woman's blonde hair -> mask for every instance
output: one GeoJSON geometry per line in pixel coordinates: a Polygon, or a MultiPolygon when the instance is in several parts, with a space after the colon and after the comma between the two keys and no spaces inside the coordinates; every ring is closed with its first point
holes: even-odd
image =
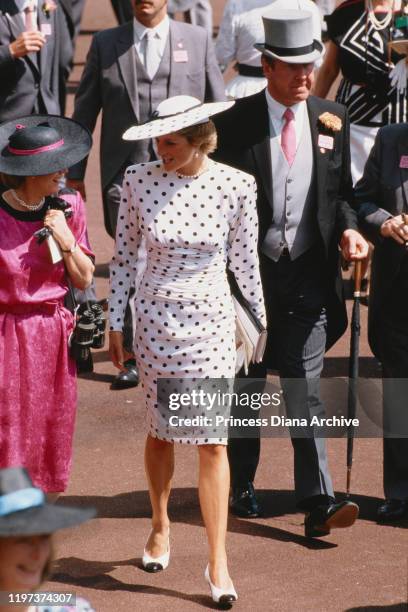
{"type": "Polygon", "coordinates": [[[217,146],[217,132],[214,124],[210,119],[207,122],[187,127],[178,131],[178,133],[186,138],[190,145],[199,149],[201,153],[206,154],[214,152],[217,146]]]}

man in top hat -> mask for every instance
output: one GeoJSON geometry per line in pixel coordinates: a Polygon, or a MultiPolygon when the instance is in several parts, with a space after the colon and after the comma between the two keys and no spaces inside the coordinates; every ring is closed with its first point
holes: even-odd
{"type": "MultiPolygon", "coordinates": [[[[258,186],[259,241],[261,273],[268,318],[268,347],[262,368],[253,367],[250,377],[263,377],[268,368],[278,369],[284,391],[287,417],[324,414],[316,383],[321,373],[325,351],[345,332],[347,322],[339,263],[339,244],[346,260],[364,258],[367,253],[367,244],[357,231],[356,217],[349,204],[352,193],[349,163],[348,119],[345,108],[335,103],[310,96],[313,80],[314,63],[323,54],[323,45],[313,38],[312,16],[308,12],[276,10],[263,17],[266,43],[255,45],[262,54],[262,66],[267,82],[266,90],[237,101],[234,107],[214,118],[219,138],[218,158],[254,175],[258,186]],[[305,384],[290,385],[290,379],[303,379],[305,384]]],[[[307,537],[327,535],[331,528],[350,526],[357,517],[358,507],[350,502],[336,503],[327,462],[325,439],[312,437],[293,438],[296,500],[298,508],[307,513],[305,529],[307,537]]],[[[240,516],[253,517],[260,513],[252,484],[258,463],[260,443],[259,438],[230,440],[229,454],[232,477],[232,510],[240,516]]]]}
{"type": "MultiPolygon", "coordinates": [[[[118,27],[99,32],[94,36],[82,77],[76,96],[73,117],[93,132],[98,115],[102,110],[102,128],[100,157],[105,227],[110,236],[115,237],[117,218],[125,169],[131,164],[145,162],[156,158],[152,141],[127,142],[122,139],[122,135],[130,126],[148,121],[159,103],[169,97],[181,94],[192,95],[203,101],[225,100],[223,79],[217,64],[212,43],[205,30],[200,27],[169,20],[166,0],[133,1],[134,20],[118,27]]],[[[120,388],[137,384],[136,364],[131,360],[125,370],[119,374],[114,386],[120,388]]],[[[69,171],[70,185],[83,193],[86,160],[69,171]]],[[[131,353],[134,335],[130,325],[125,325],[125,348],[131,353]]]]}

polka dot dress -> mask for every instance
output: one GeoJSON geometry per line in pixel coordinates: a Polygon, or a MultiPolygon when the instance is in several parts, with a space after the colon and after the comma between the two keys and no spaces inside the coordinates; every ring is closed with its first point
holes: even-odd
{"type": "Polygon", "coordinates": [[[249,174],[212,161],[208,170],[198,177],[182,177],[173,172],[166,172],[161,163],[156,161],[129,167],[125,173],[118,223],[115,255],[110,266],[111,280],[110,315],[111,330],[122,330],[127,295],[136,275],[138,248],[143,236],[146,244],[147,264],[135,299],[136,319],[135,352],[146,403],[148,432],[153,437],[186,444],[226,443],[226,439],[205,437],[193,428],[184,430],[183,437],[177,436],[168,428],[168,416],[157,407],[157,379],[233,378],[235,374],[235,316],[226,273],[227,264],[234,274],[242,292],[261,321],[266,324],[257,253],[257,216],[255,202],[255,181],[249,174]]]}

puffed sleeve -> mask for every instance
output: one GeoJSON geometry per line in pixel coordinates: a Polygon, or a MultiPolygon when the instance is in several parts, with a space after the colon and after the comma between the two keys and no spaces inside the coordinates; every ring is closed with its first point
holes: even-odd
{"type": "Polygon", "coordinates": [[[134,284],[136,276],[137,260],[137,254],[141,239],[141,233],[138,218],[138,211],[132,191],[132,185],[135,174],[130,173],[131,167],[126,170],[124,178],[121,201],[119,210],[115,246],[115,252],[110,265],[110,331],[122,331],[125,311],[130,290],[134,284]]]}
{"type": "Polygon", "coordinates": [[[68,224],[75,238],[77,243],[81,250],[93,260],[96,259],[90,245],[88,236],[86,214],[85,204],[80,193],[76,191],[75,194],[62,195],[62,199],[69,203],[73,212],[72,216],[68,220],[68,224]]]}
{"type": "Polygon", "coordinates": [[[258,240],[258,220],[256,206],[256,184],[254,178],[239,172],[240,176],[238,184],[236,200],[237,205],[234,216],[231,221],[228,239],[228,267],[233,274],[243,295],[248,302],[253,312],[266,327],[266,316],[260,274],[257,244],[258,240]]]}

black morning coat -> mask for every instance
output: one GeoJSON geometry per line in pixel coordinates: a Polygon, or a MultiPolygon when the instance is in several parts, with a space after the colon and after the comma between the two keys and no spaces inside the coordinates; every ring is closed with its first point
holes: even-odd
{"type": "MultiPolygon", "coordinates": [[[[314,167],[312,187],[315,191],[315,202],[318,227],[328,270],[329,278],[327,309],[327,336],[326,349],[330,348],[346,330],[347,320],[340,263],[339,241],[344,230],[351,228],[358,230],[356,215],[350,204],[353,198],[352,182],[350,169],[349,124],[346,107],[333,102],[310,96],[307,101],[313,147],[314,167]],[[335,115],[341,119],[342,126],[340,131],[327,131],[320,123],[319,116],[326,112],[335,115]],[[328,135],[334,138],[333,148],[328,150],[318,145],[319,134],[328,135]]],[[[256,178],[258,191],[257,204],[259,219],[259,244],[262,244],[273,218],[273,200],[269,127],[269,120],[265,90],[254,95],[237,100],[232,108],[212,118],[216,126],[218,137],[218,147],[214,157],[217,161],[228,164],[251,174],[256,178]]],[[[268,273],[268,258],[261,257],[261,274],[264,279],[268,273]]],[[[268,367],[273,367],[273,363],[266,363],[268,367]]]]}

